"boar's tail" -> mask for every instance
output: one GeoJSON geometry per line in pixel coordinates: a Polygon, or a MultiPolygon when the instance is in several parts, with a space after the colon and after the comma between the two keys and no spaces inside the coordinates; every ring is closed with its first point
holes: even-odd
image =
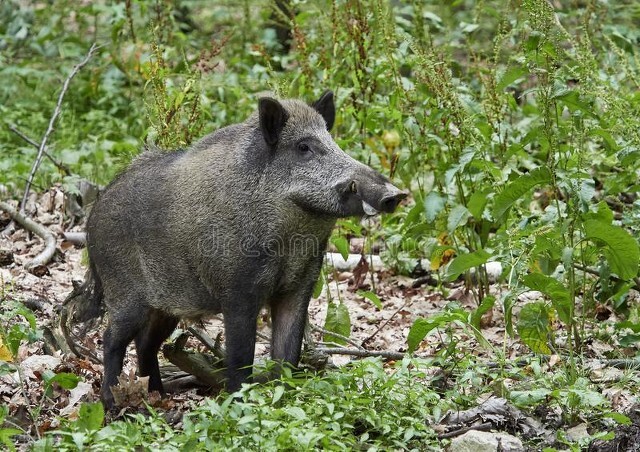
{"type": "Polygon", "coordinates": [[[77,355],[91,359],[96,362],[100,362],[98,358],[92,352],[82,345],[82,341],[80,338],[84,336],[88,330],[96,325],[96,319],[100,320],[103,316],[105,310],[103,300],[103,289],[101,281],[94,267],[91,263],[85,277],[83,284],[74,284],[74,289],[65,300],[62,307],[59,324],[69,349],[77,355]],[[79,324],[84,324],[78,328],[74,328],[79,324]]]}

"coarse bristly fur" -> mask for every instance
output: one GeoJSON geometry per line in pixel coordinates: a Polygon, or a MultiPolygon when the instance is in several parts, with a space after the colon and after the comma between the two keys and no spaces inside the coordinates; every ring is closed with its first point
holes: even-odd
{"type": "Polygon", "coordinates": [[[90,268],[83,290],[75,291],[76,319],[82,322],[107,310],[108,322],[104,337],[104,378],[101,397],[108,408],[114,406],[110,387],[117,383],[128,343],[135,340],[140,376],[149,376],[149,390],[162,390],[157,354],[163,341],[173,332],[180,318],[194,319],[223,312],[227,355],[227,389],[235,390],[250,377],[255,345],[256,321],[261,307],[267,305],[271,310],[273,330],[270,356],[276,361],[298,364],[307,309],[320,270],[328,238],[337,218],[364,215],[367,206],[377,211],[392,211],[404,195],[382,175],[346,155],[328,134],[336,116],[332,92],[328,92],[310,106],[298,100],[259,99],[259,109],[244,122],[220,129],[185,150],[170,152],[146,151],[110,184],[94,206],[86,225],[90,268]]]}

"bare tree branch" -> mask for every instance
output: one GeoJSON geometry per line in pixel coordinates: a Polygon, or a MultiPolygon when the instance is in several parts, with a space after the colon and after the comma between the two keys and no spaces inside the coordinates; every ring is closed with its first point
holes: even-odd
{"type": "MultiPolygon", "coordinates": [[[[13,123],[8,125],[9,130],[16,134],[25,141],[33,146],[37,149],[39,149],[40,145],[20,130],[13,123]]],[[[43,154],[61,171],[67,176],[72,174],[69,168],[65,165],[55,160],[48,152],[46,146],[43,154]]]]}
{"type": "Polygon", "coordinates": [[[31,272],[36,268],[40,266],[45,265],[49,262],[55,253],[55,249],[56,241],[54,235],[46,228],[32,220],[26,217],[16,210],[10,205],[4,201],[0,201],[0,210],[6,211],[12,218],[16,222],[29,231],[41,237],[45,242],[45,248],[32,260],[26,264],[26,268],[31,272]]]}
{"type": "Polygon", "coordinates": [[[19,213],[24,213],[24,210],[32,183],[36,173],[41,163],[49,136],[53,132],[55,123],[61,112],[61,106],[71,81],[75,76],[88,62],[93,55],[93,53],[100,47],[93,43],[84,59],[74,67],[64,83],[58,98],[57,104],[51,117],[46,131],[39,145],[37,157],[32,166],[19,209],[19,213]]]}

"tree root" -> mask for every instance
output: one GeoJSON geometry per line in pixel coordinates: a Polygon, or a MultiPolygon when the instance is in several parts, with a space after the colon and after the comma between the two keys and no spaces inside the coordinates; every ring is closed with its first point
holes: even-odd
{"type": "Polygon", "coordinates": [[[32,273],[36,273],[52,259],[56,250],[56,241],[54,236],[47,228],[26,217],[4,201],[0,201],[0,210],[3,210],[9,214],[12,218],[15,221],[27,230],[37,235],[43,239],[45,243],[45,248],[33,259],[25,265],[28,271],[32,273]]]}

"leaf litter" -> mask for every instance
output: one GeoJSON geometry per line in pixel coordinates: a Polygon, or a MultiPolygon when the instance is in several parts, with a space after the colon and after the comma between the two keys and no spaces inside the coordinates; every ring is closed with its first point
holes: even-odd
{"type": "MultiPolygon", "coordinates": [[[[416,317],[428,318],[442,312],[448,303],[455,302],[470,310],[476,308],[472,294],[461,281],[448,284],[445,293],[421,282],[434,282],[433,275],[417,284],[418,279],[394,274],[376,264],[372,270],[364,256],[355,267],[335,269],[327,265],[328,281],[320,296],[312,300],[309,309],[309,323],[322,327],[326,319],[328,302],[337,300],[346,306],[351,320],[350,341],[368,350],[403,352],[407,350],[407,335],[416,317]],[[382,309],[361,293],[374,289],[382,309]]],[[[73,282],[82,280],[85,270],[82,248],[64,240],[63,233],[83,232],[83,221],[69,221],[65,215],[64,193],[59,186],[40,195],[32,194],[27,203],[27,215],[51,230],[57,238],[56,255],[43,271],[34,276],[23,267],[43,248],[40,239],[19,228],[7,236],[0,236],[0,282],[3,307],[10,301],[21,302],[33,311],[39,331],[53,328],[62,302],[73,288],[73,282]]],[[[9,407],[9,418],[28,433],[41,433],[59,426],[58,416],[76,419],[82,402],[98,401],[103,367],[86,359],[53,351],[45,338],[39,338],[35,342],[21,345],[16,356],[12,356],[5,343],[0,342],[0,359],[18,365],[21,371],[0,376],[0,400],[9,407]],[[46,394],[43,374],[45,370],[74,373],[83,380],[72,390],[55,387],[46,394]],[[41,407],[35,420],[30,415],[37,406],[41,407]]],[[[130,345],[119,388],[114,394],[126,412],[144,411],[144,402],[164,412],[167,419],[179,427],[182,414],[201,402],[209,393],[201,386],[182,388],[164,400],[157,394],[146,394],[146,380],[135,375],[135,353],[130,345]]],[[[468,430],[479,420],[490,422],[493,427],[525,436],[549,436],[548,427],[498,397],[473,409],[446,415],[439,428],[451,432],[451,425],[468,430]]],[[[502,311],[494,307],[481,320],[482,336],[491,346],[506,351],[506,360],[516,360],[530,353],[518,341],[507,336],[502,311]]],[[[492,358],[490,351],[478,346],[477,339],[464,328],[454,326],[453,333],[459,350],[490,362],[492,358]]],[[[638,398],[623,389],[608,388],[603,394],[619,412],[634,412],[638,398]]],[[[426,336],[416,352],[416,356],[433,357],[446,347],[444,335],[437,333],[426,336]]],[[[266,313],[259,318],[259,335],[256,351],[257,361],[264,360],[269,352],[269,318],[266,313]]],[[[592,371],[592,380],[617,382],[623,376],[605,365],[592,371]]],[[[640,422],[618,429],[614,441],[623,444],[634,436],[640,437],[640,422]]],[[[84,346],[99,353],[102,341],[99,330],[89,332],[83,339],[84,346]]],[[[204,325],[211,338],[224,333],[221,318],[215,316],[204,325]]],[[[163,377],[185,378],[184,372],[162,361],[163,377]]],[[[352,357],[337,354],[329,357],[331,364],[340,366],[352,361],[352,357]]],[[[594,341],[593,356],[601,356],[608,351],[606,344],[594,341]]],[[[610,450],[611,443],[601,441],[592,443],[591,450],[610,450]]],[[[540,299],[541,294],[531,291],[520,296],[523,302],[540,299]]],[[[353,239],[349,250],[357,254],[363,249],[360,239],[353,239]]],[[[192,337],[186,345],[203,351],[202,343],[192,337]]],[[[10,220],[3,212],[0,216],[0,226],[4,228],[10,220]]],[[[502,289],[498,284],[492,284],[492,295],[499,296],[502,289]]],[[[321,342],[324,334],[316,330],[312,334],[314,341],[321,342]]],[[[545,366],[554,365],[551,359],[545,366]]]]}

